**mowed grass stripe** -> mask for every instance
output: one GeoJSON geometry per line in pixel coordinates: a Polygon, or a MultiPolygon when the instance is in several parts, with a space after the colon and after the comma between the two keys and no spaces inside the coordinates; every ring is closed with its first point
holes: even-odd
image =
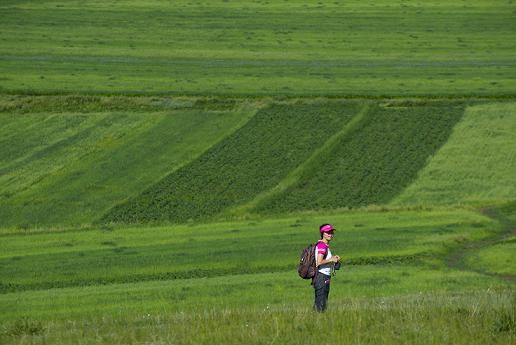
{"type": "Polygon", "coordinates": [[[401,1],[376,1],[373,5],[357,1],[341,3],[310,3],[295,1],[258,4],[253,1],[215,1],[208,3],[181,1],[168,3],[131,1],[103,2],[92,1],[74,2],[65,1],[33,3],[1,3],[0,46],[0,92],[78,93],[133,93],[282,95],[383,95],[387,93],[394,95],[512,95],[516,89],[513,52],[516,47],[513,38],[516,29],[513,24],[516,16],[509,3],[495,3],[482,0],[465,3],[458,0],[406,4],[401,1]]]}
{"type": "Polygon", "coordinates": [[[175,169],[185,164],[246,121],[254,110],[217,112],[184,109],[176,111],[145,113],[123,112],[68,114],[16,114],[18,118],[38,119],[46,116],[48,121],[26,130],[20,128],[21,134],[4,139],[4,145],[11,148],[10,156],[17,154],[20,158],[4,168],[0,180],[4,187],[0,199],[0,223],[4,226],[32,227],[38,225],[56,226],[90,224],[110,208],[141,191],[175,169]]]}
{"type": "Polygon", "coordinates": [[[209,150],[196,160],[160,181],[140,195],[125,203],[116,207],[103,218],[103,222],[123,222],[128,223],[158,221],[183,222],[190,220],[212,217],[226,209],[252,200],[255,196],[275,186],[291,171],[308,159],[312,153],[345,124],[356,112],[359,107],[357,102],[336,101],[328,102],[274,104],[267,108],[261,110],[242,128],[209,150]]]}
{"type": "Polygon", "coordinates": [[[3,125],[1,131],[2,135],[0,142],[3,148],[0,154],[2,165],[0,172],[3,175],[25,164],[33,158],[42,155],[53,150],[58,150],[60,145],[73,140],[82,132],[91,131],[96,125],[107,114],[97,114],[94,116],[89,116],[82,114],[54,114],[50,113],[36,114],[26,114],[22,115],[13,113],[0,113],[3,125]]]}
{"type": "MultiPolygon", "coordinates": [[[[313,289],[308,281],[298,278],[296,272],[284,272],[234,275],[208,278],[197,278],[169,281],[154,281],[42,290],[0,294],[0,299],[4,312],[0,314],[0,321],[13,321],[23,317],[40,320],[51,319],[78,319],[103,316],[130,315],[141,317],[146,314],[207,312],[215,310],[224,310],[229,308],[259,310],[303,307],[309,310],[313,301],[313,289]]],[[[346,271],[339,271],[332,284],[332,308],[337,308],[350,298],[363,297],[373,298],[395,296],[411,296],[425,294],[443,295],[450,290],[454,291],[453,295],[481,290],[485,292],[489,288],[510,289],[502,283],[491,277],[472,272],[463,272],[455,270],[442,270],[430,267],[416,267],[412,265],[384,265],[386,266],[346,267],[346,271]]]]}
{"type": "Polygon", "coordinates": [[[516,192],[516,104],[511,102],[475,105],[467,108],[463,119],[458,123],[448,141],[432,158],[424,169],[419,173],[418,178],[402,193],[392,201],[391,205],[410,205],[419,204],[446,205],[466,203],[471,204],[481,204],[498,203],[513,200],[516,192]]]}
{"type": "Polygon", "coordinates": [[[329,209],[341,207],[357,207],[375,204],[385,204],[391,200],[416,178],[418,171],[424,167],[429,157],[446,142],[454,126],[461,117],[464,109],[463,105],[450,103],[418,104],[407,105],[395,104],[378,104],[355,126],[354,130],[343,137],[331,152],[320,156],[310,169],[306,170],[296,184],[288,188],[282,193],[260,203],[255,210],[265,213],[315,209],[329,209]]]}
{"type": "Polygon", "coordinates": [[[454,211],[402,212],[390,214],[366,212],[354,214],[333,215],[296,218],[269,219],[252,224],[244,222],[234,222],[191,226],[183,225],[155,228],[137,228],[56,233],[45,233],[29,235],[13,234],[2,237],[0,264],[1,281],[0,292],[5,293],[10,292],[79,286],[104,285],[142,281],[183,279],[222,276],[294,271],[299,251],[308,243],[317,241],[317,226],[331,218],[338,228],[338,239],[332,249],[344,256],[346,265],[372,265],[408,264],[419,266],[429,260],[434,263],[450,249],[462,242],[477,240],[487,236],[499,225],[486,217],[469,211],[455,210],[454,211]]]}

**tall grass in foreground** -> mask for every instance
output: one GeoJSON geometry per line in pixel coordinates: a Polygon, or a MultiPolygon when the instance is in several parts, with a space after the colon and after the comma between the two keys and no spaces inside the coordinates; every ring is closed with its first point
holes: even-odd
{"type": "Polygon", "coordinates": [[[41,322],[24,319],[3,324],[0,329],[0,341],[12,344],[253,344],[313,344],[329,341],[336,344],[513,344],[516,338],[516,306],[514,292],[509,290],[484,290],[469,294],[453,295],[416,295],[400,297],[371,299],[349,299],[338,305],[333,304],[326,314],[318,315],[309,309],[284,305],[255,309],[248,308],[179,312],[169,314],[113,315],[106,316],[100,315],[96,318],[41,322]]]}

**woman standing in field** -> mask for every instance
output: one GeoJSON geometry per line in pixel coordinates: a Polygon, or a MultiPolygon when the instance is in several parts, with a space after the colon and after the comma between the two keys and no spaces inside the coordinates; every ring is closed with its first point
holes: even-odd
{"type": "Polygon", "coordinates": [[[337,269],[340,268],[340,256],[333,256],[330,250],[329,243],[333,238],[336,229],[330,224],[322,224],[319,229],[321,238],[316,245],[315,253],[317,270],[313,282],[315,293],[314,309],[318,312],[324,312],[326,308],[330,289],[331,276],[333,269],[337,269]]]}

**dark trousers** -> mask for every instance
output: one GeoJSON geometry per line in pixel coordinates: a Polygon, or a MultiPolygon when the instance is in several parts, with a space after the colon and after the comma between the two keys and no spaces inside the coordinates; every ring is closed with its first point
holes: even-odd
{"type": "Polygon", "coordinates": [[[314,310],[318,312],[323,312],[326,310],[329,293],[330,289],[330,285],[331,277],[321,273],[317,272],[316,276],[315,276],[313,284],[315,292],[314,310]]]}

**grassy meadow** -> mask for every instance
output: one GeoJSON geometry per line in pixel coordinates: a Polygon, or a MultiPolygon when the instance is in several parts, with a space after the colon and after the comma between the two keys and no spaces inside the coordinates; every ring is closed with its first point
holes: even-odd
{"type": "Polygon", "coordinates": [[[87,110],[82,112],[72,111],[73,106],[63,106],[62,111],[47,112],[44,102],[38,102],[27,112],[13,109],[23,109],[23,102],[4,97],[4,103],[7,110],[0,113],[1,121],[7,124],[0,129],[0,144],[3,148],[0,153],[0,172],[0,222],[2,226],[15,226],[19,227],[87,224],[107,211],[112,205],[140,192],[175,169],[179,168],[243,124],[255,112],[253,108],[231,109],[218,109],[203,105],[179,104],[177,109],[167,109],[166,105],[155,105],[153,110],[151,100],[141,104],[148,106],[148,111],[133,111],[131,106],[105,111],[93,100],[84,102],[87,110]]]}
{"type": "Polygon", "coordinates": [[[288,344],[313,343],[315,330],[328,324],[332,327],[329,335],[339,343],[369,344],[386,343],[506,344],[514,342],[516,327],[514,235],[516,208],[510,194],[514,184],[514,103],[484,100],[258,99],[251,100],[192,97],[6,96],[1,97],[2,135],[0,259],[0,341],[8,344],[123,343],[190,344],[219,342],[227,344],[277,342],[288,344]],[[344,257],[344,266],[333,279],[329,312],[331,322],[312,313],[313,288],[294,273],[300,249],[317,239],[317,225],[330,221],[339,229],[331,250],[344,257]],[[485,182],[458,189],[443,187],[448,193],[437,201],[427,197],[429,187],[449,186],[467,176],[485,182]],[[381,187],[392,191],[382,200],[369,200],[360,205],[338,201],[340,196],[381,195],[381,187]],[[329,204],[308,207],[307,200],[316,200],[316,189],[301,188],[317,180],[329,204]],[[205,207],[205,212],[180,216],[187,209],[179,207],[187,200],[201,202],[189,212],[205,207]],[[307,194],[275,207],[272,201],[295,191],[307,194]],[[362,186],[360,195],[348,192],[360,182],[374,186],[375,193],[362,186]],[[440,170],[439,184],[431,181],[428,169],[440,170]],[[478,126],[484,118],[478,114],[489,114],[489,120],[478,126]]]}
{"type": "Polygon", "coordinates": [[[205,343],[216,340],[235,345],[246,339],[252,343],[272,342],[275,333],[286,344],[298,343],[300,334],[309,334],[327,322],[332,326],[330,333],[336,341],[372,344],[379,340],[387,343],[416,341],[429,344],[440,340],[458,344],[477,343],[481,338],[489,343],[506,343],[514,337],[515,325],[513,284],[502,274],[486,274],[492,266],[485,266],[485,272],[479,272],[463,258],[456,262],[448,257],[468,245],[481,243],[493,237],[509,236],[507,228],[499,221],[474,211],[443,210],[383,211],[358,211],[350,213],[309,214],[301,213],[294,217],[158,227],[107,228],[61,231],[37,231],[23,235],[8,233],[2,234],[0,266],[4,277],[10,277],[10,283],[1,285],[0,302],[2,306],[2,339],[16,343],[62,343],[78,341],[82,343],[205,343]],[[339,229],[332,250],[344,256],[344,266],[333,279],[330,320],[311,314],[312,292],[309,282],[298,278],[294,270],[299,249],[316,238],[313,228],[331,218],[339,229]]]}
{"type": "Polygon", "coordinates": [[[516,14],[513,2],[500,0],[396,1],[389,0],[316,2],[303,0],[275,1],[178,0],[170,2],[133,0],[113,1],[39,1],[5,0],[0,3],[0,92],[39,94],[72,93],[98,94],[247,95],[319,95],[354,96],[413,95],[428,96],[513,95],[516,90],[515,35],[516,14]]]}
{"type": "Polygon", "coordinates": [[[485,0],[413,1],[191,0],[187,1],[1,0],[0,9],[0,344],[314,344],[323,341],[339,344],[516,344],[516,39],[516,7],[513,1],[485,0]],[[338,229],[331,247],[344,261],[332,280],[328,312],[320,316],[312,311],[313,287],[295,273],[301,249],[318,239],[318,225],[329,222],[338,229]]]}

